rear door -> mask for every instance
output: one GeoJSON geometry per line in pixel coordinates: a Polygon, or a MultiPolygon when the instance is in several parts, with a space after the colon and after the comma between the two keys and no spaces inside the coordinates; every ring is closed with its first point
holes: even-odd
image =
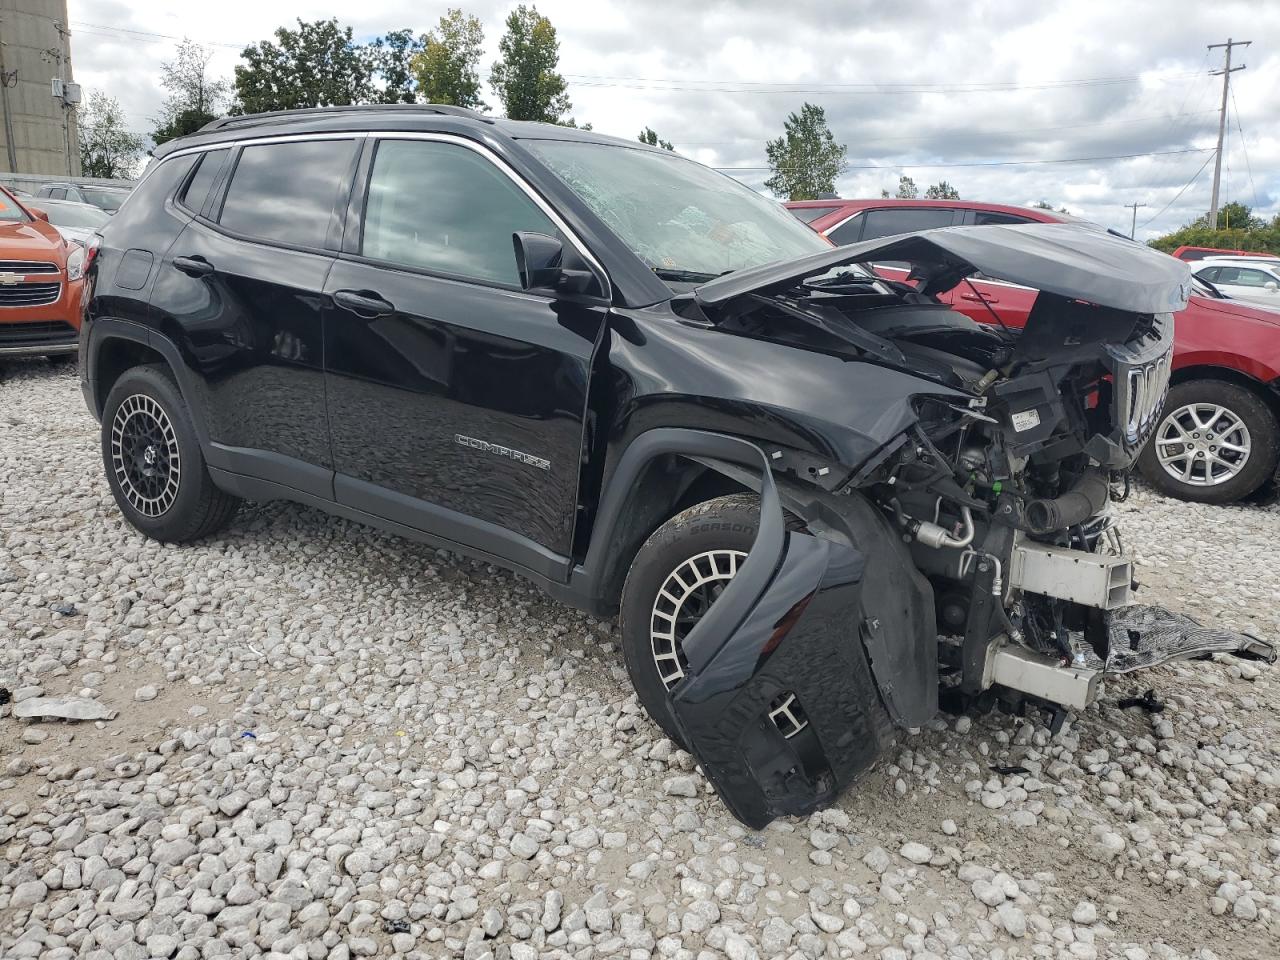
{"type": "Polygon", "coordinates": [[[208,154],[180,199],[194,217],[164,256],[151,304],[172,317],[201,376],[211,442],[210,463],[231,472],[269,479],[320,497],[332,497],[332,466],[324,400],[322,314],[323,289],[340,236],[341,220],[361,139],[347,135],[270,140],[243,146],[215,169],[208,154]]]}
{"type": "Polygon", "coordinates": [[[326,283],[326,381],[335,470],[335,493],[339,502],[509,559],[547,577],[564,578],[573,528],[590,365],[606,316],[606,306],[568,302],[520,289],[512,237],[518,230],[566,236],[548,207],[507,167],[481,147],[458,137],[423,133],[370,139],[349,214],[342,252],[326,283]]]}

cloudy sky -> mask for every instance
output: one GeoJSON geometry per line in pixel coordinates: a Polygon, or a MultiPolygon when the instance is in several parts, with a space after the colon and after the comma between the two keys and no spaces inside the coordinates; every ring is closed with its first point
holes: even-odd
{"type": "MultiPolygon", "coordinates": [[[[967,198],[1023,204],[1043,200],[1127,233],[1132,213],[1124,205],[1137,202],[1140,239],[1166,232],[1208,209],[1221,84],[1221,50],[1207,51],[1206,44],[1233,38],[1254,41],[1234,56],[1248,68],[1233,75],[1223,197],[1248,203],[1269,217],[1280,209],[1280,4],[1271,0],[1193,0],[1030,2],[1023,0],[910,0],[832,3],[827,0],[747,0],[693,3],[688,0],[542,0],[537,6],[556,26],[575,117],[603,132],[631,138],[648,124],[688,156],[724,169],[762,190],[765,140],[780,133],[785,116],[806,101],[823,106],[837,139],[847,145],[850,168],[837,186],[843,196],[876,196],[905,172],[922,186],[945,178],[967,198]]],[[[161,103],[160,64],[172,57],[175,40],[186,36],[215,49],[214,70],[230,77],[242,46],[267,37],[281,23],[338,16],[363,40],[399,27],[428,31],[447,5],[413,0],[369,0],[337,7],[300,0],[228,0],[206,4],[177,4],[163,0],[68,0],[75,78],[118,98],[135,130],[148,131],[161,103]]],[[[461,5],[484,22],[489,66],[512,2],[468,0],[461,5]]]]}

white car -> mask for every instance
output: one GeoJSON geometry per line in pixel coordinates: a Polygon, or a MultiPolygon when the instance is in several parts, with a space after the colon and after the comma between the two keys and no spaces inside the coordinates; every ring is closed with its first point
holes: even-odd
{"type": "Polygon", "coordinates": [[[1231,260],[1205,259],[1194,271],[1196,277],[1208,282],[1228,297],[1273,308],[1280,309],[1280,260],[1273,261],[1264,259],[1246,260],[1235,258],[1231,260]]]}
{"type": "Polygon", "coordinates": [[[110,221],[110,215],[94,205],[71,201],[42,197],[31,200],[27,205],[32,209],[43,211],[47,216],[49,222],[65,239],[83,244],[99,229],[110,221]]]}

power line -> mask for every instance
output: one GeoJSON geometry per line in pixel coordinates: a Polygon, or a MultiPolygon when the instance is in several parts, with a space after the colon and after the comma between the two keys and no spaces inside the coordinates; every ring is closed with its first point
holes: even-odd
{"type": "MultiPolygon", "coordinates": [[[[935,140],[942,136],[950,140],[970,138],[981,139],[1004,135],[1099,127],[1106,127],[1158,121],[1167,122],[1180,117],[1213,114],[1217,110],[1203,110],[1185,114],[1181,113],[1106,121],[1095,121],[1082,123],[1000,130],[976,130],[972,134],[948,131],[939,134],[859,139],[858,144],[900,142],[918,142],[935,140]]],[[[725,146],[748,142],[758,142],[761,137],[742,137],[728,141],[710,141],[680,140],[681,146],[725,146]]]]}
{"type": "MultiPolygon", "coordinates": [[[[750,93],[755,92],[848,94],[853,95],[909,95],[938,92],[953,93],[972,93],[1054,89],[1089,86],[1125,84],[1147,81],[1162,82],[1203,75],[1202,71],[1161,76],[1137,75],[1049,80],[1026,83],[1011,81],[940,82],[918,81],[854,81],[839,83],[807,83],[803,84],[732,80],[704,80],[684,78],[656,78],[566,74],[565,78],[578,86],[665,90],[676,92],[705,92],[750,93]]],[[[105,33],[118,33],[140,39],[180,41],[190,38],[131,28],[71,20],[77,27],[105,33]]],[[[208,41],[198,41],[202,45],[242,50],[249,44],[208,41]]]]}
{"type": "MultiPolygon", "coordinates": [[[[946,163],[932,163],[908,161],[890,164],[872,164],[850,165],[846,170],[922,168],[927,169],[956,167],[965,168],[997,166],[1040,165],[1090,162],[1190,154],[1200,152],[1211,152],[1213,148],[1188,148],[1177,150],[1103,156],[1074,158],[946,163]]],[[[714,167],[720,171],[763,171],[773,169],[767,166],[739,166],[735,167],[714,167]]]]}
{"type": "MultiPolygon", "coordinates": [[[[177,36],[110,25],[94,24],[81,21],[70,21],[71,24],[81,29],[111,33],[121,33],[137,38],[153,38],[180,42],[191,38],[177,36]]],[[[242,44],[208,41],[199,41],[202,46],[214,46],[242,50],[246,45],[242,44]]]]}
{"type": "Polygon", "coordinates": [[[1240,141],[1246,162],[1246,168],[1249,180],[1254,203],[1254,209],[1256,210],[1258,206],[1258,197],[1252,174],[1245,137],[1243,133],[1238,107],[1236,103],[1233,89],[1230,94],[1232,107],[1235,114],[1237,129],[1240,137],[1240,141]]]}
{"type": "Polygon", "coordinates": [[[1077,87],[1118,85],[1146,81],[1166,82],[1184,77],[1198,75],[1185,73],[1159,77],[1140,76],[1018,83],[993,82],[986,84],[969,84],[890,81],[872,81],[842,84],[800,83],[787,84],[741,81],[705,81],[650,78],[600,77],[581,75],[565,75],[575,87],[596,88],[620,88],[667,92],[687,92],[745,94],[820,94],[836,96],[915,95],[935,93],[959,94],[1012,92],[1030,90],[1068,89],[1077,87]]]}
{"type": "Polygon", "coordinates": [[[1156,214],[1143,223],[1139,228],[1144,228],[1164,214],[1185,192],[1196,180],[1203,171],[1207,168],[1209,161],[1213,159],[1213,155],[1206,158],[1202,165],[1192,177],[1164,207],[1156,214]]]}

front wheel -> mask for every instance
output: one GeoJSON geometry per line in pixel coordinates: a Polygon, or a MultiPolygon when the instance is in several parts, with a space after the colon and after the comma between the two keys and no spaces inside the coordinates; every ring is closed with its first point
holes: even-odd
{"type": "Polygon", "coordinates": [[[101,427],[102,455],[110,489],[125,519],[143,534],[160,541],[179,543],[202,539],[227,525],[241,501],[216,487],[210,477],[186,403],[166,369],[156,364],[131,368],[114,383],[104,406],[101,427]]]}
{"type": "Polygon", "coordinates": [[[1249,496],[1275,474],[1280,451],[1280,428],[1270,407],[1252,391],[1235,384],[1207,378],[1178,384],[1170,390],[1159,424],[1139,457],[1138,466],[1145,478],[1161,492],[1180,499],[1211,504],[1228,503],[1249,496]]]}
{"type": "MultiPolygon", "coordinates": [[[[753,494],[735,494],[697,504],[667,521],[643,545],[633,561],[623,591],[620,614],[621,644],[627,670],[641,703],[670,739],[687,748],[672,707],[671,693],[685,677],[688,664],[683,649],[684,640],[737,573],[754,543],[759,521],[759,498],[753,494]]],[[[793,736],[808,724],[794,696],[787,696],[770,705],[770,717],[785,737],[793,736]]]]}

